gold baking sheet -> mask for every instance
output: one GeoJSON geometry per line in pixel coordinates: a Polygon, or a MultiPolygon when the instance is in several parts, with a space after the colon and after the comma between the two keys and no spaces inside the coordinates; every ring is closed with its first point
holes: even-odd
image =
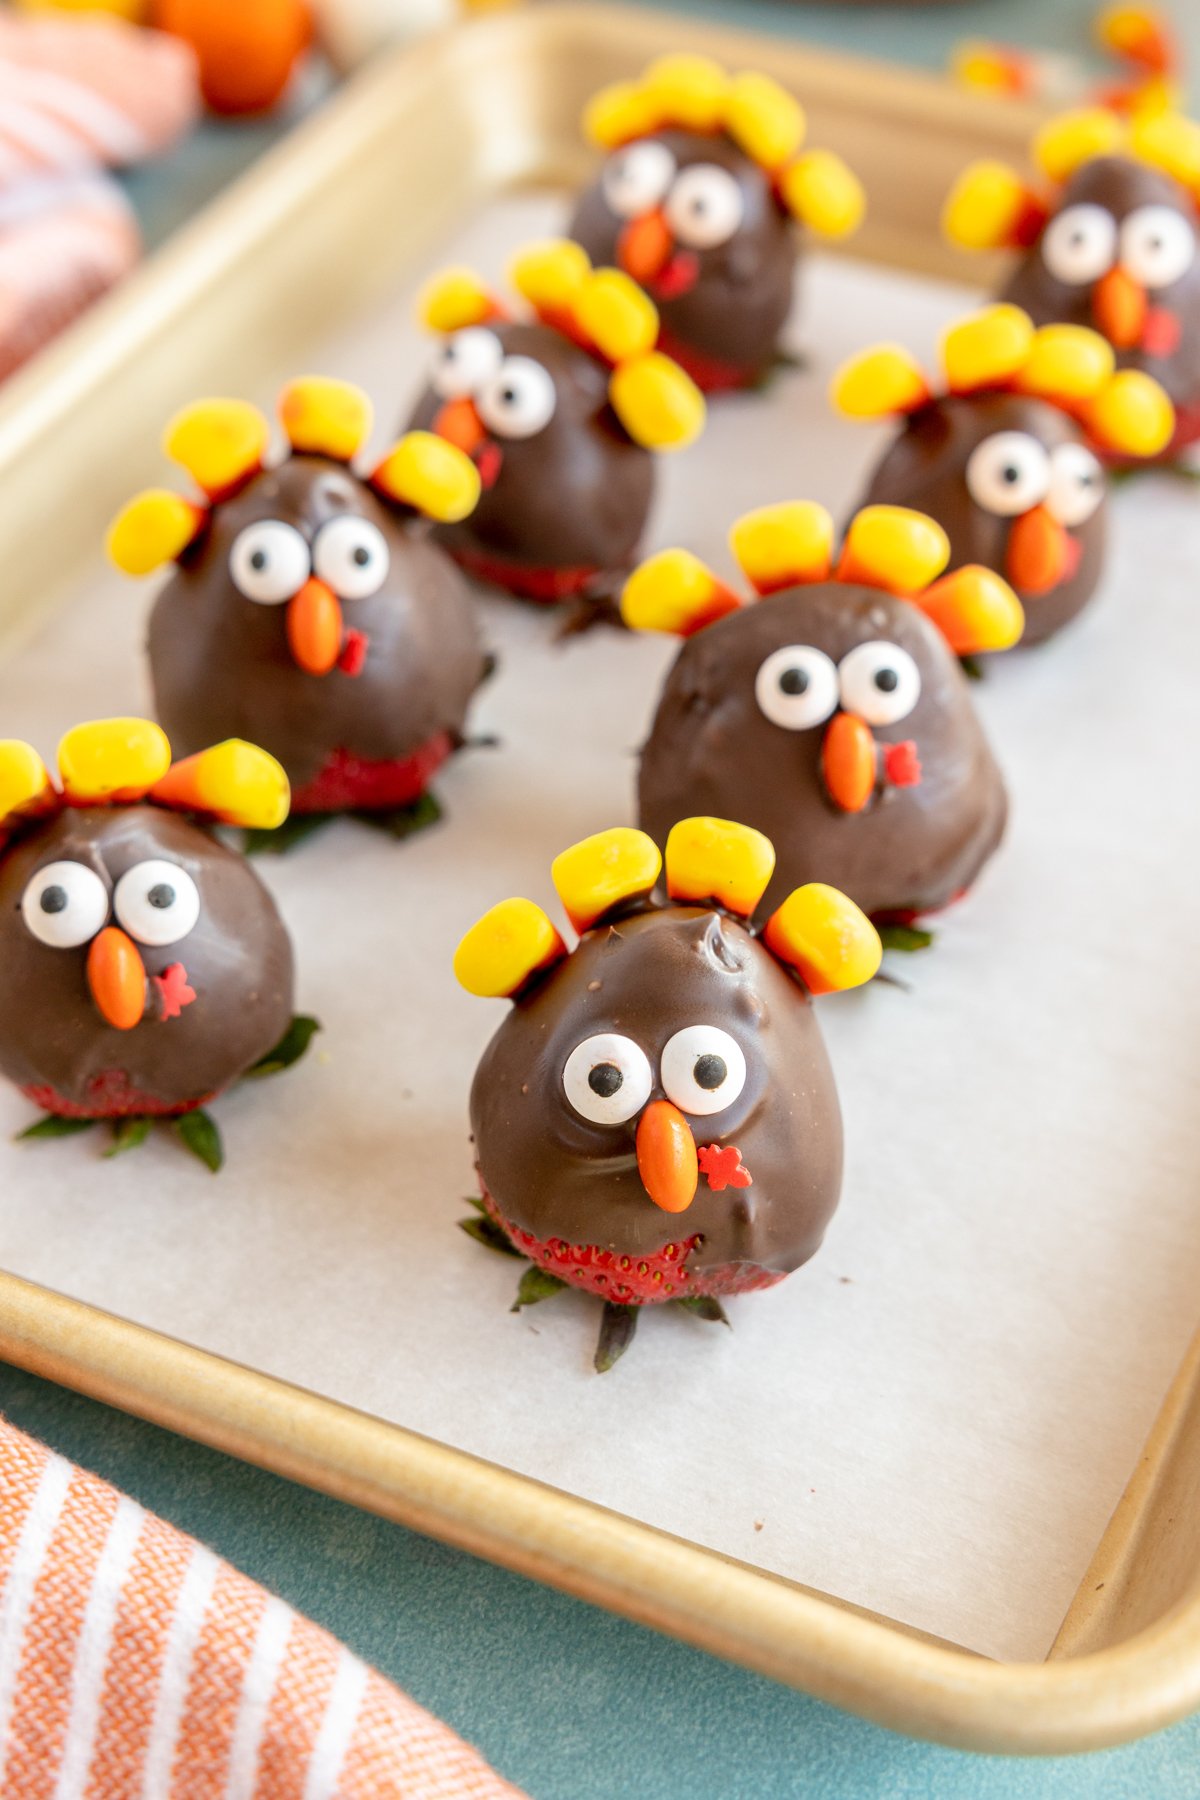
{"type": "MultiPolygon", "coordinates": [[[[60,495],[52,556],[36,530],[13,533],[8,567],[23,555],[42,568],[27,567],[27,583],[13,595],[18,605],[36,596],[49,605],[61,594],[77,580],[81,567],[74,553],[94,552],[97,522],[132,483],[161,474],[150,448],[160,418],[170,405],[206,385],[232,389],[243,384],[261,396],[268,362],[282,371],[296,358],[308,359],[315,344],[336,346],[337,367],[368,376],[372,369],[351,367],[361,348],[358,331],[345,334],[344,320],[370,320],[401,277],[409,277],[429,248],[445,246],[454,216],[470,216],[489,187],[566,170],[573,148],[577,104],[599,72],[593,14],[545,12],[534,21],[502,21],[471,37],[431,47],[407,64],[380,71],[357,90],[353,111],[344,103],[219,209],[216,218],[170,249],[157,276],[149,269],[127,301],[90,325],[44,367],[40,379],[25,382],[26,406],[12,403],[0,425],[0,448],[23,453],[16,462],[3,461],[5,492],[24,481],[33,515],[24,514],[26,525],[45,519],[50,479],[60,495]],[[393,242],[368,269],[357,248],[380,237],[365,199],[383,162],[392,169],[419,145],[444,173],[444,190],[455,198],[438,219],[407,213],[396,224],[403,252],[393,242]],[[487,95],[494,104],[497,84],[524,96],[529,107],[516,134],[512,117],[492,119],[485,165],[458,168],[463,145],[433,135],[435,117],[464,126],[457,112],[473,71],[488,71],[487,95]],[[574,90],[557,126],[541,131],[543,105],[557,117],[567,87],[567,67],[574,68],[574,90]],[[254,259],[255,223],[273,247],[254,259]],[[344,233],[342,257],[329,250],[329,232],[344,233]],[[69,486],[71,471],[89,473],[88,488],[69,486]],[[63,491],[88,496],[62,511],[63,491]],[[496,70],[511,65],[513,81],[499,83],[496,70]],[[171,324],[169,303],[172,295],[178,296],[179,317],[171,324]],[[205,293],[197,288],[197,270],[203,265],[205,293]],[[41,481],[32,481],[41,446],[41,481]],[[121,357],[133,353],[137,367],[124,367],[121,357]],[[251,270],[258,272],[258,292],[251,292],[251,270]],[[143,329],[131,332],[129,321],[140,317],[143,329]],[[348,216],[355,215],[359,238],[353,236],[348,216]],[[260,290],[270,285],[273,311],[260,290]],[[411,114],[399,105],[411,93],[411,114]],[[270,284],[262,281],[262,268],[271,268],[270,284]]],[[[1093,1707],[1083,1705],[1083,1689],[1060,1680],[1058,1666],[1034,1673],[999,1668],[907,1638],[731,1564],[618,1519],[498,1474],[373,1422],[349,1419],[318,1401],[296,1399],[281,1409],[278,1395],[258,1377],[222,1378],[216,1397],[206,1398],[195,1385],[210,1367],[157,1342],[151,1347],[117,1326],[117,1365],[101,1347],[113,1341],[96,1318],[36,1300],[31,1309],[24,1290],[11,1289],[4,1297],[11,1323],[4,1337],[10,1352],[44,1369],[64,1353],[59,1339],[69,1315],[72,1348],[66,1369],[57,1359],[52,1370],[159,1417],[169,1410],[171,1422],[389,1511],[675,1630],[896,1722],[969,1741],[1079,1742],[1098,1729],[1116,1737],[1178,1706],[1195,1671],[1186,1654],[1190,1621],[1184,1615],[1181,1654],[1168,1689],[1159,1670],[1151,1680],[1151,1645],[1141,1644],[1135,1682],[1122,1681],[1122,1706],[1105,1689],[1105,1666],[1091,1665],[1090,1690],[1103,1719],[1097,1727],[1093,1707]],[[561,1537],[581,1517],[587,1518],[586,1571],[560,1563],[561,1537]],[[1006,1720],[996,1676],[1035,1682],[1039,1707],[1025,1699],[1006,1720]],[[705,1571],[703,1596],[672,1586],[676,1555],[700,1557],[705,1571]],[[822,1658],[810,1627],[814,1619],[834,1635],[851,1627],[851,1640],[830,1658],[822,1658]],[[860,1693],[856,1677],[863,1675],[872,1632],[887,1632],[876,1648],[891,1674],[883,1681],[874,1670],[860,1693]],[[757,1630],[744,1637],[737,1623],[742,1599],[763,1602],[757,1630]],[[781,1601],[791,1622],[782,1633],[787,1655],[780,1661],[772,1621],[781,1601]],[[457,1499],[452,1502],[435,1477],[452,1469],[457,1499]],[[958,1702],[949,1703],[937,1684],[952,1671],[958,1702]],[[488,1488],[491,1498],[476,1511],[475,1481],[488,1488]],[[977,1705],[966,1693],[984,1679],[977,1705]],[[386,1444],[386,1473],[375,1459],[386,1444]],[[913,1668],[912,1656],[935,1658],[913,1668]],[[654,1564],[646,1578],[639,1557],[654,1564]],[[340,1454],[353,1441],[349,1461],[340,1454]],[[857,1645],[849,1660],[841,1652],[857,1645]],[[255,1413],[261,1399],[266,1417],[255,1413]],[[156,1391],[156,1370],[164,1384],[156,1391]]],[[[105,648],[113,631],[128,630],[131,653],[142,602],[130,593],[125,626],[98,587],[91,619],[77,618],[72,640],[81,645],[94,633],[94,673],[111,670],[113,681],[127,683],[131,664],[123,647],[105,648]]],[[[444,1205],[426,1221],[445,1279],[472,1282],[477,1312],[484,1312],[484,1298],[508,1271],[479,1270],[472,1247],[446,1250],[444,1205]]],[[[1183,1345],[1170,1341],[1185,1325],[1176,1289],[1174,1297],[1155,1321],[1155,1356],[1143,1364],[1145,1419],[1183,1345]]],[[[810,64],[796,51],[771,50],[775,68],[806,94],[840,78],[845,96],[862,94],[869,80],[822,58],[810,64]]],[[[540,1355],[557,1353],[560,1340],[583,1340],[582,1313],[569,1304],[556,1323],[534,1319],[541,1338],[521,1350],[522,1377],[532,1401],[539,1400],[540,1355]]],[[[739,1309],[737,1353],[748,1360],[770,1354],[784,1317],[766,1295],[754,1315],[739,1309]]],[[[507,860],[491,858],[497,886],[478,896],[480,906],[502,891],[545,878],[534,874],[533,861],[542,861],[542,834],[533,832],[528,843],[510,849],[507,860]]],[[[255,1096],[254,1129],[248,1111],[232,1101],[228,1123],[231,1151],[244,1157],[240,1178],[254,1187],[258,1137],[260,1095],[255,1096]]],[[[1130,1550],[1129,1536],[1121,1538],[1122,1586],[1140,1623],[1155,1612],[1146,1606],[1143,1579],[1150,1558],[1130,1550]]],[[[1174,1573],[1159,1585],[1157,1601],[1178,1599],[1194,1572],[1194,1545],[1181,1544],[1176,1533],[1167,1562],[1174,1573]]],[[[474,822],[472,785],[496,779],[463,766],[446,788],[460,830],[474,822]]],[[[753,451],[756,426],[752,403],[728,414],[736,445],[727,467],[743,468],[753,451]]],[[[276,874],[299,935],[306,929],[303,867],[299,861],[276,874]]],[[[545,829],[585,829],[602,820],[579,817],[577,792],[554,795],[545,829]]],[[[1115,1444],[1111,1500],[1100,1500],[1091,1542],[1095,1540],[1136,1452],[1140,1427],[1124,1448],[1115,1444]]],[[[708,535],[716,543],[725,511],[770,496],[729,483],[722,498],[699,510],[714,517],[708,535]]],[[[664,20],[631,23],[623,44],[632,65],[661,40],[664,20]]],[[[58,687],[63,700],[72,684],[60,684],[54,657],[44,654],[53,636],[34,645],[24,669],[42,673],[48,695],[58,687]]],[[[219,1283],[208,1296],[203,1332],[189,1332],[210,1346],[227,1340],[219,1283]]],[[[1080,1421],[1079,1385],[1067,1383],[1065,1371],[1085,1361],[1078,1355],[1064,1363],[1062,1429],[1080,1421]]],[[[747,1562],[769,1557],[774,1521],[766,1521],[758,1543],[749,1539],[744,1554],[726,1543],[725,1554],[747,1562]]],[[[936,84],[916,82],[926,92],[913,96],[907,78],[898,85],[913,118],[931,113],[936,84]]],[[[293,1266],[297,1283],[316,1282],[312,1302],[320,1310],[327,1281],[336,1285],[335,1274],[306,1268],[301,1258],[293,1266]]],[[[678,535],[688,522],[679,512],[682,474],[672,473],[665,518],[678,535]]],[[[670,1341],[671,1357],[689,1356],[689,1381],[703,1380],[694,1358],[713,1355],[708,1346],[670,1341]]],[[[345,1165],[332,1158],[325,1167],[328,1195],[346,1203],[345,1165]]],[[[282,1082],[270,1101],[270,1127],[285,1129],[290,1102],[282,1082]]],[[[370,383],[383,398],[398,397],[406,383],[399,368],[370,383]]],[[[168,1286],[161,1294],[157,1322],[180,1330],[175,1295],[168,1286]]],[[[596,640],[586,655],[613,664],[631,646],[596,640]]],[[[1177,1280],[1187,1285],[1187,1240],[1167,1247],[1177,1280]]],[[[360,1141],[365,1116],[369,1130],[387,1131],[366,1109],[345,1119],[354,1141],[360,1141]]],[[[1137,1537],[1143,1545],[1155,1511],[1153,1474],[1149,1500],[1139,1506],[1137,1537]]],[[[462,1101],[446,1092],[442,1130],[458,1129],[462,1101]]],[[[275,1367],[269,1332],[259,1344],[249,1339],[257,1367],[275,1367]]],[[[813,134],[834,141],[840,116],[830,100],[827,119],[813,134]]],[[[695,30],[694,39],[736,59],[719,34],[695,30]]],[[[234,1202],[226,1191],[217,1228],[231,1234],[234,1202]]],[[[1093,1642],[1103,1643],[1112,1626],[1092,1615],[1087,1625],[1093,1642]]],[[[953,1193],[945,1190],[945,1169],[939,1167],[946,1221],[954,1226],[953,1193]]],[[[339,870],[360,853],[352,838],[339,845],[339,870]]],[[[420,867],[419,856],[440,854],[431,838],[404,867],[420,867]]],[[[816,322],[824,272],[814,271],[813,317],[816,322]]],[[[848,1012],[830,1030],[836,1041],[852,1029],[848,1012]]],[[[975,956],[987,937],[985,916],[975,923],[975,956]]],[[[279,1243],[287,1256],[288,1216],[279,1212],[279,1243]]],[[[1038,1493],[1030,1491],[1029,1529],[1038,1526],[1038,1493]]],[[[497,622],[497,630],[533,632],[533,625],[497,622]]],[[[319,1064],[294,1081],[321,1081],[324,1071],[319,1064]]],[[[1032,683],[1050,691],[1049,663],[1032,683]]],[[[34,705],[31,683],[23,686],[18,705],[34,705]]],[[[1103,1334],[1117,1352],[1121,1340],[1111,1323],[1103,1334]]],[[[905,261],[915,264],[918,235],[915,228],[905,261]]],[[[987,1574],[1000,1588],[1009,1576],[1006,1568],[987,1574]]],[[[868,1604],[871,1596],[842,1587],[849,1599],[868,1604]]],[[[1161,1572],[1164,1560],[1162,1544],[1156,1543],[1153,1564],[1161,1572]]],[[[1063,1250],[1078,1255],[1078,1237],[1067,1237],[1063,1250]]],[[[1040,1414],[1053,1430],[1060,1426],[1056,1412],[1040,1414]]],[[[476,899],[467,892],[461,901],[468,917],[476,899]]],[[[380,1095],[395,1106],[396,1094],[381,1084],[380,1095]]],[[[476,1028],[481,1042],[491,1022],[481,1019],[476,1028]]],[[[330,1052],[337,1080],[337,1050],[330,1033],[330,1052]]],[[[798,460],[795,479],[813,479],[798,460]]],[[[347,1209],[352,1226],[356,1217],[352,1188],[347,1209]]],[[[790,1282],[780,1295],[799,1294],[798,1284],[790,1282]]],[[[642,668],[653,647],[639,646],[642,668]]],[[[128,685],[112,701],[128,704],[128,685]]],[[[827,1263],[824,1278],[833,1285],[835,1269],[827,1263]]],[[[1109,1662],[1107,1678],[1115,1682],[1119,1671],[1109,1662]]],[[[842,504],[848,493],[822,495],[842,504]]],[[[146,1220],[152,1242],[154,1215],[147,1211],[146,1220]]],[[[497,1286],[497,1325],[504,1325],[497,1286]]],[[[1165,1479],[1172,1465],[1155,1460],[1165,1479]]],[[[976,1311],[967,1295],[964,1318],[976,1311]]],[[[46,695],[35,702],[46,718],[46,695]]],[[[598,1409],[616,1403],[595,1398],[598,1409]]],[[[667,1354],[661,1342],[650,1354],[667,1354]]],[[[415,1414],[396,1409],[410,1423],[415,1414]]],[[[654,680],[643,675],[648,695],[654,680]]],[[[707,539],[697,547],[714,552],[707,539]]]]}

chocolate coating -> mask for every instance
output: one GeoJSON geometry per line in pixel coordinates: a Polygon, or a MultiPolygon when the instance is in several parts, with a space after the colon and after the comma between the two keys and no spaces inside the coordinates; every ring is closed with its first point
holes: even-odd
{"type": "Polygon", "coordinates": [[[183,1110],[228,1086],[281,1040],[292,1018],[293,963],[290,941],[268,892],[247,862],[186,817],[146,804],[66,811],[20,836],[0,859],[0,1072],[24,1089],[49,1089],[70,1108],[106,1113],[97,1096],[111,1093],[114,1075],[122,1088],[150,1103],[144,1110],[183,1110]],[[21,914],[21,895],[38,870],[56,861],[77,861],[97,873],[111,893],[125,872],[151,859],[180,865],[197,883],[201,904],[199,920],[186,938],[166,947],[138,946],[150,978],[181,962],[196,998],[174,1018],[163,1020],[148,981],[146,1016],[133,1030],[119,1031],[106,1024],[90,995],[87,978],[88,943],[68,950],[46,946],[30,933],[21,914]]]}
{"type": "Polygon", "coordinates": [[[829,583],[789,589],[726,617],[684,642],[665,683],[641,762],[638,791],[640,824],[662,846],[676,821],[700,813],[735,819],[764,831],[777,849],[777,870],[757,917],[764,918],[798,886],[817,880],[841,889],[869,915],[936,911],[971,885],[1001,839],[1008,809],[1002,779],[972,705],[965,677],[942,637],[914,605],[878,591],[829,583]],[[922,685],[914,710],[895,724],[873,728],[877,746],[915,740],[922,776],[918,786],[878,785],[864,812],[844,813],[829,799],[820,771],[827,721],[800,731],[777,726],[759,709],[755,678],[766,657],[784,646],[814,646],[838,664],[857,645],[877,639],[897,645],[915,659],[922,685]]]}
{"type": "MultiPolygon", "coordinates": [[[[935,519],[947,533],[951,548],[949,570],[971,563],[984,565],[1012,581],[1007,555],[1014,519],[987,510],[972,497],[966,477],[967,461],[977,445],[996,433],[1014,431],[1030,435],[1050,453],[1061,444],[1085,444],[1086,436],[1061,409],[1039,400],[1013,395],[989,394],[971,397],[946,397],[922,408],[906,421],[870,476],[863,503],[887,503],[911,507],[935,519]]],[[[1068,533],[1079,545],[1079,559],[1073,574],[1047,592],[1032,595],[1013,582],[1025,609],[1026,623],[1021,642],[1028,646],[1048,639],[1078,614],[1092,597],[1102,573],[1107,533],[1107,499],[1102,499],[1095,513],[1068,533]]]]}
{"type": "Polygon", "coordinates": [[[293,456],[277,468],[261,472],[239,494],[215,507],[210,527],[163,588],[152,612],[148,649],[158,715],[180,758],[229,737],[243,737],[276,755],[296,789],[313,781],[336,750],[370,762],[402,759],[440,732],[461,738],[469,702],[484,673],[484,656],[471,598],[459,573],[418,528],[387,506],[343,464],[315,456],[293,456]],[[345,627],[366,633],[369,647],[360,673],[309,674],[297,666],[286,635],[287,604],[258,604],[241,594],[229,575],[229,553],[238,534],[253,521],[281,520],[310,540],[327,521],[346,514],[367,519],[384,535],[390,565],[381,589],[366,598],[343,601],[345,627]]]}
{"type": "MultiPolygon", "coordinates": [[[[542,429],[525,438],[491,437],[475,451],[475,460],[500,454],[499,473],[484,490],[476,510],[462,522],[437,527],[434,536],[452,554],[485,560],[500,559],[538,570],[588,570],[619,575],[632,565],[655,490],[654,458],[649,451],[631,440],[608,402],[608,367],[553,329],[538,323],[488,323],[506,355],[526,356],[542,365],[553,379],[556,397],[554,414],[542,429]]],[[[421,394],[406,428],[432,430],[443,403],[431,386],[421,394]]]]}
{"type": "MultiPolygon", "coordinates": [[[[695,260],[696,280],[685,292],[672,292],[670,262],[665,282],[657,278],[645,284],[660,313],[664,345],[706,386],[703,367],[691,365],[690,356],[738,370],[751,382],[771,364],[792,303],[799,248],[799,232],[774,192],[768,175],[725,134],[701,134],[675,129],[648,134],[648,141],[664,144],[681,171],[697,164],[715,164],[734,177],[741,194],[744,218],[727,242],[710,248],[677,247],[695,260]]],[[[626,221],[611,209],[600,178],[581,195],[568,233],[586,249],[594,265],[620,265],[620,240],[626,221]]]]}
{"type": "MultiPolygon", "coordinates": [[[[1151,306],[1172,313],[1180,328],[1179,344],[1168,354],[1154,354],[1141,347],[1116,351],[1118,367],[1140,369],[1161,383],[1180,414],[1194,414],[1200,405],[1200,256],[1175,283],[1150,291],[1151,306]]],[[[1128,158],[1114,156],[1092,159],[1078,170],[1061,194],[1055,213],[1069,206],[1086,203],[1104,207],[1120,225],[1133,211],[1148,205],[1166,205],[1183,216],[1194,231],[1198,228],[1197,210],[1187,192],[1166,173],[1128,158]]],[[[1094,283],[1069,284],[1056,277],[1046,265],[1039,240],[1025,255],[1006,284],[1002,297],[1022,307],[1038,325],[1056,322],[1074,323],[1102,330],[1093,310],[1094,283]]],[[[1200,426],[1200,419],[1192,418],[1191,427],[1200,426]]],[[[1182,418],[1178,423],[1187,430],[1188,422],[1182,418]]]]}
{"type": "Polygon", "coordinates": [[[793,1270],[815,1253],[839,1198],[842,1166],[841,1113],[823,1040],[807,995],[741,925],[704,907],[677,907],[639,912],[586,932],[577,950],[513,1006],[483,1054],[471,1092],[471,1117],[482,1178],[504,1216],[542,1240],[557,1237],[633,1255],[657,1251],[669,1239],[703,1235],[688,1264],[697,1272],[748,1263],[781,1273],[793,1270]],[[563,1068],[574,1047],[597,1032],[614,1031],[633,1039],[647,1055],[653,1074],[652,1099],[665,1097],[659,1073],[663,1048],[676,1031],[695,1024],[715,1024],[735,1037],[746,1057],[747,1077],[740,1097],[721,1113],[689,1119],[697,1144],[735,1143],[753,1180],[749,1188],[712,1191],[702,1176],[695,1199],[682,1214],[666,1214],[649,1199],[638,1173],[635,1145],[638,1116],[621,1125],[594,1125],[575,1112],[563,1091],[563,1068]]]}

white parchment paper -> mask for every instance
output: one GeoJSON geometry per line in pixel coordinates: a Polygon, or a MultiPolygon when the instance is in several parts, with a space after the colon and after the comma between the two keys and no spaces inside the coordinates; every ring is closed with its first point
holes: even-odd
{"type": "MultiPolygon", "coordinates": [[[[1014,814],[1008,843],[973,895],[942,922],[936,951],[899,964],[911,993],[888,987],[820,1003],[845,1105],[848,1161],[844,1199],[821,1256],[778,1289],[733,1303],[733,1334],[683,1316],[648,1316],[620,1369],[602,1380],[590,1373],[596,1304],[569,1294],[516,1318],[508,1313],[519,1265],[487,1253],[454,1228],[472,1181],[464,1109],[473,1063],[504,1009],[460,994],[449,971],[456,938],[496,898],[525,892],[551,906],[550,858],[585,832],[630,819],[634,757],[673,646],[601,632],[559,645],[553,620],[503,601],[483,603],[502,671],[481,697],[474,724],[504,743],[460,757],[438,782],[448,822],[399,848],[362,826],[340,825],[285,860],[260,860],[299,946],[299,1002],[325,1023],[318,1050],[301,1069],[218,1102],[230,1163],[216,1180],[163,1135],[134,1155],[102,1162],[100,1135],[24,1147],[9,1138],[31,1115],[11,1091],[0,1092],[0,1262],[8,1269],[782,1574],[997,1657],[1044,1655],[1122,1488],[1195,1324],[1200,1272],[1196,788],[1200,759],[1200,498],[1185,483],[1154,475],[1120,492],[1105,594],[1068,635],[990,672],[977,697],[1010,779],[1014,814]]],[[[653,543],[683,542],[728,571],[724,532],[738,511],[779,498],[811,496],[844,513],[883,434],[832,418],[824,387],[841,357],[883,335],[928,354],[964,293],[841,263],[815,262],[797,335],[812,361],[761,397],[720,401],[702,447],[666,466],[653,543]]],[[[92,580],[0,677],[0,735],[27,735],[47,753],[71,722],[148,704],[138,653],[150,592],[106,574],[98,556],[92,580]]],[[[426,351],[403,296],[311,353],[310,366],[361,380],[377,398],[383,436],[415,388],[426,351]]],[[[557,200],[527,196],[498,206],[444,248],[496,272],[512,245],[557,223],[557,200]]],[[[291,370],[263,370],[262,402],[291,370]]]]}

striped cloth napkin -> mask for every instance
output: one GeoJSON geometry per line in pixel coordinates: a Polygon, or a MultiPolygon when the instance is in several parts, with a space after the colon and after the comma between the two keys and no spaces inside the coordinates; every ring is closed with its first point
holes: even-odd
{"type": "Polygon", "coordinates": [[[105,1483],[0,1420],[0,1793],[4,1800],[521,1800],[521,1796],[454,1734],[326,1633],[196,1542],[105,1483]]]}
{"type": "Polygon", "coordinates": [[[200,109],[195,59],[187,47],[161,33],[145,31],[112,18],[67,16],[18,17],[0,10],[0,378],[7,375],[116,282],[139,258],[140,238],[131,208],[106,168],[132,163],[161,152],[189,127],[200,109]]]}

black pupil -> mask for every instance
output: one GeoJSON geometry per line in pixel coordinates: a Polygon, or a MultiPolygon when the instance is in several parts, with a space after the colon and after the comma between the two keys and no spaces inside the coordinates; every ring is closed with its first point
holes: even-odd
{"type": "Polygon", "coordinates": [[[518,390],[510,384],[504,387],[501,391],[501,399],[507,405],[515,405],[519,398],[518,390]]]}
{"type": "Polygon", "coordinates": [[[899,684],[899,677],[897,672],[888,666],[877,671],[874,676],[874,683],[879,690],[886,693],[894,692],[899,684]]]}
{"type": "Polygon", "coordinates": [[[176,903],[176,890],[167,883],[158,883],[148,891],[147,898],[149,905],[159,910],[168,910],[176,903]]]}
{"type": "Polygon", "coordinates": [[[370,562],[371,558],[370,550],[364,545],[359,545],[352,551],[352,559],[357,566],[364,567],[370,562]]]}
{"type": "Polygon", "coordinates": [[[794,696],[804,694],[809,686],[809,676],[807,671],[800,667],[792,667],[783,672],[779,680],[779,685],[783,693],[794,696]]]}
{"type": "Polygon", "coordinates": [[[589,1087],[599,1097],[607,1099],[613,1097],[623,1084],[622,1071],[613,1063],[602,1063],[593,1067],[589,1072],[588,1079],[589,1087]]]}
{"type": "Polygon", "coordinates": [[[264,549],[257,549],[252,552],[250,559],[251,567],[255,570],[261,572],[267,567],[269,559],[264,549]]]}
{"type": "Polygon", "coordinates": [[[705,1053],[698,1058],[694,1067],[694,1078],[698,1086],[706,1091],[712,1092],[720,1088],[727,1078],[727,1066],[723,1058],[714,1053],[705,1053]]]}
{"type": "Polygon", "coordinates": [[[1011,485],[1017,483],[1021,477],[1021,470],[1015,465],[1010,464],[1005,466],[1002,472],[1002,479],[1007,483],[1011,485]]]}
{"type": "Polygon", "coordinates": [[[55,884],[48,887],[43,891],[40,901],[41,910],[47,914],[53,915],[63,912],[67,907],[69,902],[66,890],[60,885],[55,884]]]}

